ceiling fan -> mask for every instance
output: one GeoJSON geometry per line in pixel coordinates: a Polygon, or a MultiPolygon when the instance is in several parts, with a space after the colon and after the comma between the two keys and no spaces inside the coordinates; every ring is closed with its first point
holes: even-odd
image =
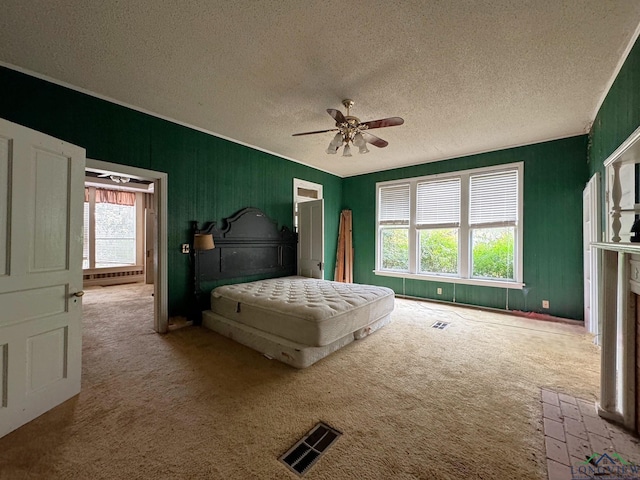
{"type": "Polygon", "coordinates": [[[386,147],[388,142],[368,132],[370,129],[402,125],[405,121],[399,117],[391,117],[372,121],[362,122],[356,117],[350,115],[350,108],[354,105],[354,101],[350,99],[346,99],[341,102],[347,111],[346,115],[335,109],[326,109],[330,116],[334,118],[336,128],[324,130],[292,134],[292,136],[298,136],[337,131],[336,135],[329,145],[326,151],[329,154],[336,154],[340,146],[344,145],[343,156],[350,157],[351,156],[350,142],[359,149],[359,153],[364,154],[369,152],[366,145],[368,143],[380,148],[386,147]]]}
{"type": "Polygon", "coordinates": [[[113,182],[118,183],[127,183],[132,179],[129,177],[124,176],[120,175],[116,175],[107,173],[103,174],[101,174],[96,177],[101,178],[109,177],[113,182]]]}

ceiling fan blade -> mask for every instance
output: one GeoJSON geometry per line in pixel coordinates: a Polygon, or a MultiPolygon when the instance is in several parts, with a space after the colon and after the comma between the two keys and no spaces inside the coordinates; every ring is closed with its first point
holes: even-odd
{"type": "Polygon", "coordinates": [[[346,122],[346,120],[343,114],[339,110],[333,109],[327,109],[327,113],[335,119],[336,123],[340,124],[346,122]]]}
{"type": "Polygon", "coordinates": [[[367,132],[362,131],[364,132],[361,132],[363,137],[366,142],[371,144],[379,148],[383,148],[387,146],[388,142],[367,132]]]}
{"type": "Polygon", "coordinates": [[[292,136],[298,136],[314,134],[321,133],[329,132],[334,131],[339,131],[337,130],[339,129],[336,128],[332,129],[316,131],[307,132],[292,134],[292,136]]]}
{"type": "Polygon", "coordinates": [[[370,129],[387,127],[401,125],[405,122],[401,117],[388,117],[390,118],[381,119],[372,121],[364,122],[360,125],[366,125],[370,129]]]}

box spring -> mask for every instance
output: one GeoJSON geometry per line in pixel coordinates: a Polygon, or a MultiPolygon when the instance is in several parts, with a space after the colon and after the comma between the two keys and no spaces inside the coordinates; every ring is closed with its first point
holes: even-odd
{"type": "Polygon", "coordinates": [[[343,336],[324,346],[310,346],[298,343],[225,318],[209,310],[203,313],[203,326],[266,355],[267,356],[297,368],[306,368],[319,360],[354,341],[361,339],[388,324],[391,320],[390,313],[355,331],[343,336]]]}

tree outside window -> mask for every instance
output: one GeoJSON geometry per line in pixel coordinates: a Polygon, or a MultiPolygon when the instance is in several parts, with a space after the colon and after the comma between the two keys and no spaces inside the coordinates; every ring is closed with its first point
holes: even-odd
{"type": "Polygon", "coordinates": [[[472,255],[473,261],[472,276],[483,278],[509,279],[514,280],[515,228],[511,227],[504,227],[502,228],[474,229],[472,232],[472,255]]]}
{"type": "Polygon", "coordinates": [[[390,270],[405,271],[409,271],[409,240],[407,228],[386,228],[382,230],[382,268],[390,270]]]}

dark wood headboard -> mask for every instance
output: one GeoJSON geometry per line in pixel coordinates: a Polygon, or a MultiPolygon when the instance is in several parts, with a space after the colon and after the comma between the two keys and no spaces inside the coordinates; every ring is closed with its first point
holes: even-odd
{"type": "Polygon", "coordinates": [[[260,209],[248,207],[223,220],[223,228],[217,229],[214,222],[201,230],[198,229],[197,222],[194,222],[194,233],[211,233],[216,247],[212,250],[198,252],[195,268],[195,273],[200,282],[256,275],[283,276],[296,275],[297,245],[297,235],[284,225],[279,231],[276,222],[272,220],[260,209]]]}

